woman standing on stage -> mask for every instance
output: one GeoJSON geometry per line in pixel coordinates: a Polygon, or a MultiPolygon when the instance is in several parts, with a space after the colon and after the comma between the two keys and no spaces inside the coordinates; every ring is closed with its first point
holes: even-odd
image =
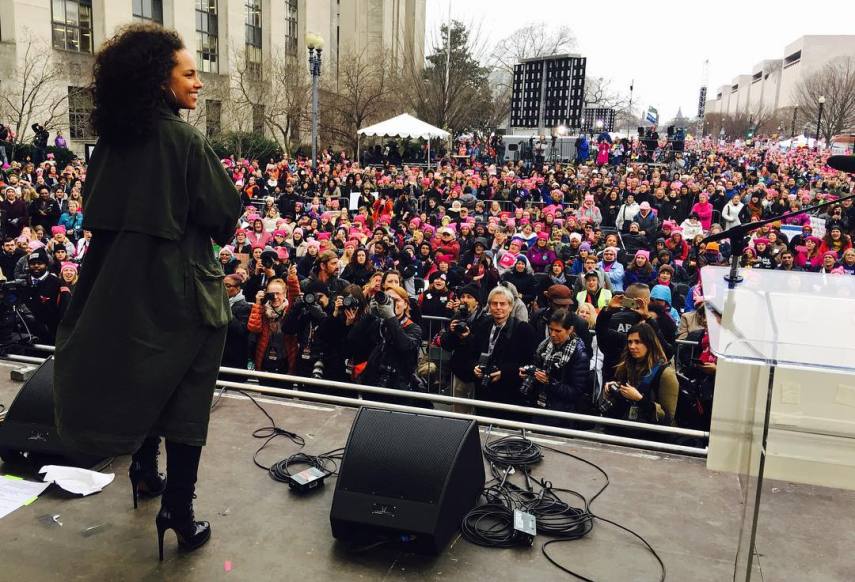
{"type": "Polygon", "coordinates": [[[240,210],[238,193],[204,136],[180,118],[179,109],[195,109],[201,84],[193,56],[176,32],[153,25],[133,24],[108,41],[98,53],[94,67],[92,123],[99,136],[85,183],[86,212],[83,226],[94,233],[69,309],[57,333],[54,391],[57,425],[62,439],[71,449],[103,455],[133,454],[129,473],[136,507],[138,497],[164,496],[156,519],[161,555],[164,531],[173,529],[182,548],[195,549],[210,539],[210,524],[194,519],[192,502],[201,450],[206,441],[211,402],[230,315],[221,268],[212,251],[212,240],[223,246],[233,237],[240,210]],[[165,436],[168,482],[157,471],[160,436],[165,436]]]}

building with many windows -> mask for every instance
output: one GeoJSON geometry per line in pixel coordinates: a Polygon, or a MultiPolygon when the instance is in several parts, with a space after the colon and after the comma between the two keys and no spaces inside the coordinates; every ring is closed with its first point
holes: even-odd
{"type": "Polygon", "coordinates": [[[801,81],[818,72],[827,64],[841,58],[855,57],[855,35],[811,35],[801,37],[783,48],[783,58],[764,60],[754,66],[751,74],[736,75],[730,84],[719,87],[714,98],[707,101],[705,110],[706,114],[741,115],[758,118],[786,108],[792,108],[796,103],[795,90],[801,81]]]}
{"type": "MultiPolygon", "coordinates": [[[[194,122],[210,136],[235,125],[220,96],[233,87],[236,70],[261,83],[271,82],[261,74],[267,62],[292,58],[305,67],[306,54],[305,37],[308,31],[320,34],[325,40],[323,76],[336,75],[339,59],[348,54],[371,54],[379,52],[400,66],[404,58],[412,58],[420,67],[424,59],[425,0],[0,0],[0,91],[12,96],[23,94],[22,78],[43,78],[45,87],[34,104],[35,112],[22,123],[22,131],[29,132],[30,123],[48,124],[52,135],[60,128],[75,151],[82,152],[85,144],[96,141],[88,122],[93,100],[87,91],[95,52],[120,26],[133,22],[153,22],[178,30],[190,51],[196,53],[197,65],[208,88],[194,122]]],[[[245,129],[265,131],[264,103],[253,104],[245,129]]],[[[15,126],[15,120],[25,117],[0,103],[0,123],[15,126]]]]}

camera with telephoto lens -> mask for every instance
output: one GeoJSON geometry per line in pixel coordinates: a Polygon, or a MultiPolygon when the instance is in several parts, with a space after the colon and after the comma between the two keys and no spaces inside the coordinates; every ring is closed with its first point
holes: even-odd
{"type": "Polygon", "coordinates": [[[316,304],[318,299],[316,295],[312,293],[305,293],[302,297],[302,303],[307,307],[316,304]]]}
{"type": "Polygon", "coordinates": [[[520,372],[525,375],[525,377],[520,387],[521,394],[526,397],[530,396],[534,390],[535,374],[538,370],[537,366],[533,364],[527,365],[520,368],[520,372]]]}
{"type": "Polygon", "coordinates": [[[490,375],[499,370],[492,363],[490,354],[482,353],[478,360],[477,365],[481,370],[482,374],[479,385],[483,389],[488,388],[491,382],[490,375]]]}
{"type": "Polygon", "coordinates": [[[342,309],[356,309],[359,305],[359,300],[355,297],[349,295],[342,298],[342,309]]]}
{"type": "Polygon", "coordinates": [[[315,362],[313,366],[311,374],[312,378],[317,379],[323,379],[325,369],[323,361],[323,356],[321,355],[315,362]]]}
{"type": "Polygon", "coordinates": [[[452,330],[455,334],[462,335],[469,331],[469,327],[466,321],[470,314],[468,307],[464,304],[461,304],[453,314],[451,319],[457,322],[452,330]]]}
{"type": "Polygon", "coordinates": [[[382,291],[378,291],[373,298],[374,302],[378,305],[383,305],[383,306],[391,304],[392,300],[390,296],[386,293],[382,291]]]}
{"type": "Polygon", "coordinates": [[[377,386],[384,388],[390,388],[392,384],[392,379],[396,373],[396,369],[391,365],[386,363],[381,363],[378,368],[377,386]]]}
{"type": "Polygon", "coordinates": [[[605,384],[598,404],[598,408],[603,415],[607,415],[615,405],[616,398],[620,396],[620,383],[612,381],[605,384]]]}

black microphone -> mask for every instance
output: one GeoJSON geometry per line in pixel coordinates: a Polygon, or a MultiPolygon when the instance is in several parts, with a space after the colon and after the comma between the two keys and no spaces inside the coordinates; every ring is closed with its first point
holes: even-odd
{"type": "MultiPolygon", "coordinates": [[[[846,196],[795,211],[786,213],[763,220],[741,224],[716,234],[711,235],[700,241],[704,244],[728,238],[733,240],[742,237],[755,230],[765,225],[782,220],[789,217],[811,212],[830,205],[837,204],[848,199],[855,198],[855,194],[851,194],[846,196]]],[[[855,156],[831,156],[833,157],[852,158],[855,165],[855,156]]]]}

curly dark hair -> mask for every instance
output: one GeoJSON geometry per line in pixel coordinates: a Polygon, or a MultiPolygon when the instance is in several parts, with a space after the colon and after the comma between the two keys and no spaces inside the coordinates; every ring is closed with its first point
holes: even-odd
{"type": "Polygon", "coordinates": [[[147,137],[154,128],[158,107],[164,102],[164,86],[168,81],[175,63],[174,53],[185,48],[182,38],[174,31],[152,24],[133,24],[124,27],[99,50],[94,64],[92,89],[94,109],[91,115],[91,122],[100,139],[113,143],[127,143],[147,137]]]}

